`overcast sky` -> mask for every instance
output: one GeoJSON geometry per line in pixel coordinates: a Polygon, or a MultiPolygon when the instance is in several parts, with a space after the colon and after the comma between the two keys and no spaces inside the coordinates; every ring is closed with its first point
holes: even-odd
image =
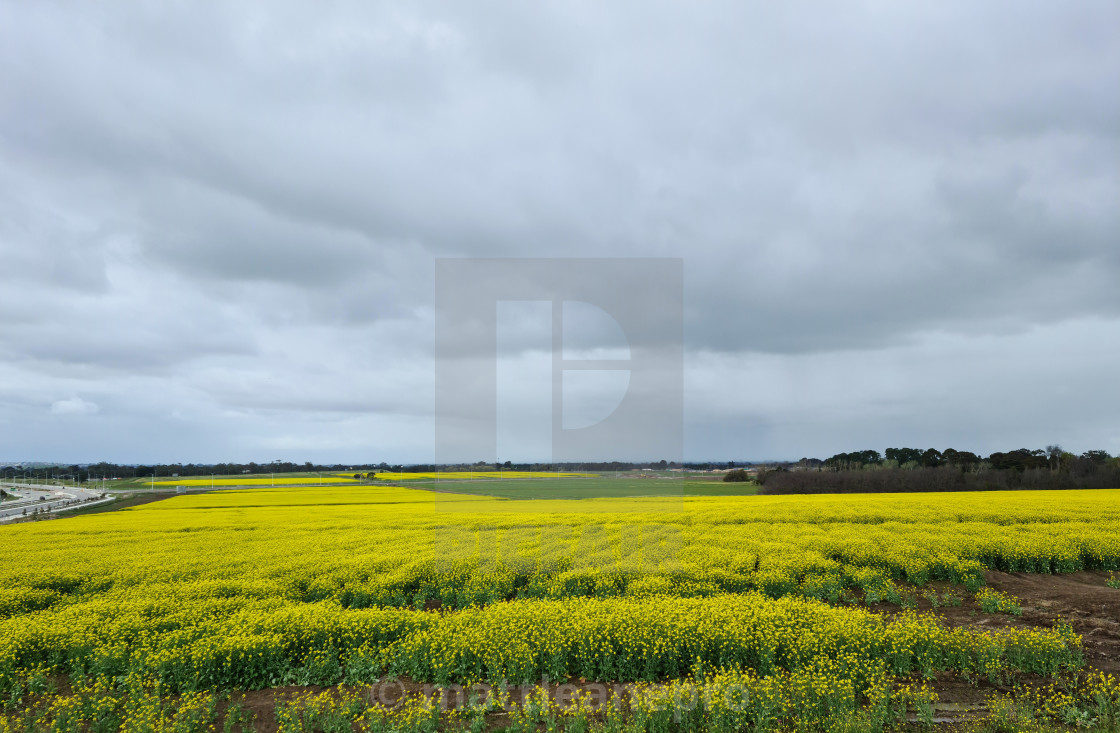
{"type": "MultiPolygon", "coordinates": [[[[1120,449],[1120,9],[1114,0],[763,3],[570,2],[112,3],[0,0],[0,460],[121,461],[427,461],[433,456],[433,272],[436,257],[682,257],[685,282],[685,456],[690,459],[796,458],[885,446],[953,447],[985,453],[1057,442],[1074,451],[1120,449]]],[[[509,443],[501,458],[539,458],[509,443]]]]}

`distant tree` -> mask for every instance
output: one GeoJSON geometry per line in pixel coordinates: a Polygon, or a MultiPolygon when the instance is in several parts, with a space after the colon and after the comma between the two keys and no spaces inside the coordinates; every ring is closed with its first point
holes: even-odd
{"type": "Polygon", "coordinates": [[[897,461],[899,466],[910,462],[920,463],[922,455],[921,449],[907,448],[888,448],[885,452],[885,459],[890,460],[897,461]]]}
{"type": "Polygon", "coordinates": [[[988,457],[988,461],[992,468],[998,470],[1006,470],[1010,469],[1020,471],[1039,468],[1046,468],[1050,465],[1046,454],[1041,450],[1019,449],[1002,453],[993,453],[988,457]]]}
{"type": "Polygon", "coordinates": [[[1062,463],[1063,449],[1058,445],[1048,445],[1045,449],[1045,453],[1051,470],[1057,470],[1061,468],[1062,463]]]}
{"type": "Polygon", "coordinates": [[[746,482],[750,480],[749,475],[745,469],[738,468],[730,470],[727,474],[724,475],[723,482],[746,482]]]}
{"type": "Polygon", "coordinates": [[[1101,450],[1088,450],[1080,456],[1081,458],[1093,462],[1091,463],[1102,465],[1108,462],[1111,457],[1107,451],[1101,450]]]}
{"type": "Polygon", "coordinates": [[[758,471],[756,480],[759,485],[764,485],[770,479],[776,476],[780,476],[793,475],[784,466],[778,466],[773,468],[764,468],[758,471]]]}
{"type": "Polygon", "coordinates": [[[942,453],[936,449],[930,448],[922,453],[919,462],[924,467],[936,467],[942,465],[943,461],[942,453]]]}
{"type": "Polygon", "coordinates": [[[974,466],[980,463],[981,459],[974,453],[966,451],[959,451],[949,448],[942,453],[942,457],[945,463],[953,466],[966,467],[974,466]]]}
{"type": "Polygon", "coordinates": [[[876,450],[867,450],[848,453],[840,453],[833,456],[825,461],[825,466],[833,470],[841,470],[861,468],[868,465],[877,465],[882,463],[883,459],[881,455],[876,450]]]}

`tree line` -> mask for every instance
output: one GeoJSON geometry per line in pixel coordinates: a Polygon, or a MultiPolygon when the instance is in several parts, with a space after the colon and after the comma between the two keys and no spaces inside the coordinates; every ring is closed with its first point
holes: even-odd
{"type": "Polygon", "coordinates": [[[204,463],[122,464],[107,462],[26,467],[19,465],[0,466],[0,478],[11,480],[25,477],[29,479],[63,478],[84,483],[91,480],[163,477],[197,477],[215,475],[266,475],[274,473],[341,473],[370,474],[380,472],[415,472],[492,470],[590,472],[632,471],[646,468],[661,470],[672,468],[709,469],[731,467],[734,463],[715,462],[683,463],[661,459],[657,461],[635,462],[565,462],[561,463],[497,462],[478,461],[472,464],[390,464],[385,462],[375,463],[327,464],[276,460],[268,463],[243,463],[225,462],[209,464],[204,463]]]}
{"type": "Polygon", "coordinates": [[[995,452],[984,458],[968,451],[906,448],[889,448],[882,454],[874,450],[839,453],[825,460],[804,458],[796,463],[761,471],[758,477],[762,494],[958,491],[1037,489],[1083,489],[1120,488],[1120,457],[1113,457],[1105,450],[1091,450],[1078,455],[1063,450],[1060,446],[1052,445],[1042,449],[1018,449],[1005,452],[995,452]]]}
{"type": "Polygon", "coordinates": [[[315,464],[310,462],[298,463],[278,460],[270,463],[259,464],[255,462],[244,463],[186,464],[121,464],[106,462],[99,463],[25,467],[18,465],[0,466],[0,477],[7,479],[26,477],[75,479],[80,482],[117,478],[121,479],[178,476],[182,477],[219,475],[288,473],[307,472],[344,472],[388,469],[388,464],[315,464]]]}

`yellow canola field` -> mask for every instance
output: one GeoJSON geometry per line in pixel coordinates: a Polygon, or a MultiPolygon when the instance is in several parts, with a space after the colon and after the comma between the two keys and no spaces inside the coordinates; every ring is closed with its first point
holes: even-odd
{"type": "Polygon", "coordinates": [[[1079,640],[1068,628],[1002,633],[947,628],[928,616],[905,614],[890,620],[851,605],[861,600],[906,603],[908,588],[940,579],[978,590],[986,568],[1038,572],[1120,568],[1120,491],[1019,492],[781,497],[698,497],[675,500],[506,501],[473,496],[443,495],[396,486],[251,489],[180,496],[124,511],[0,527],[0,695],[37,673],[119,679],[135,674],[174,690],[361,682],[398,674],[432,682],[580,677],[625,680],[699,679],[730,671],[762,677],[806,675],[863,697],[886,676],[953,670],[999,679],[1025,671],[1048,675],[1077,665],[1079,640]]]}
{"type": "MultiPolygon", "coordinates": [[[[152,483],[156,486],[217,487],[240,487],[244,486],[261,487],[308,485],[349,484],[357,483],[361,479],[355,479],[353,474],[337,474],[325,475],[309,474],[305,476],[291,476],[273,477],[269,476],[219,477],[201,477],[157,479],[152,483]]],[[[390,481],[405,481],[505,479],[566,478],[591,478],[596,474],[568,472],[536,472],[512,471],[443,472],[379,472],[374,475],[377,480],[390,481]]]]}
{"type": "Polygon", "coordinates": [[[445,608],[516,597],[553,598],[658,593],[693,597],[757,589],[771,596],[798,595],[834,600],[844,588],[889,596],[892,583],[943,580],[978,585],[983,568],[1033,572],[1069,572],[1082,569],[1120,570],[1120,491],[762,497],[693,497],[671,501],[638,498],[571,501],[514,501],[384,486],[269,488],[185,495],[119,512],[2,527],[0,549],[10,561],[0,566],[0,618],[98,594],[172,583],[186,591],[220,579],[231,590],[303,600],[333,599],[346,606],[413,606],[438,597],[445,608]]]}

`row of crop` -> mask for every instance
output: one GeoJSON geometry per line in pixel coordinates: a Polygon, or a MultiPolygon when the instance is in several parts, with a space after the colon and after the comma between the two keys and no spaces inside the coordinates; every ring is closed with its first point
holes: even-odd
{"type": "Polygon", "coordinates": [[[562,515],[565,525],[550,525],[554,517],[526,514],[518,520],[540,526],[495,527],[495,517],[469,519],[473,526],[442,530],[414,504],[365,522],[330,521],[318,514],[269,527],[270,510],[252,507],[237,526],[224,507],[204,516],[207,526],[181,525],[175,513],[139,514],[132,530],[40,538],[39,563],[12,563],[0,570],[0,619],[58,607],[107,593],[124,593],[133,588],[144,594],[275,597],[308,602],[335,599],[347,607],[414,606],[438,599],[442,607],[457,608],[519,598],[607,597],[673,594],[688,597],[757,590],[771,596],[800,595],[835,601],[844,589],[857,589],[870,598],[889,599],[892,581],[918,585],[943,580],[976,590],[986,569],[1035,572],[1120,569],[1120,526],[1114,522],[995,525],[954,522],[901,523],[859,527],[844,524],[722,523],[714,519],[661,525],[592,524],[589,516],[562,515]]]}
{"type": "MultiPolygon", "coordinates": [[[[65,592],[49,587],[49,578],[38,578],[35,584],[0,589],[0,619],[104,597],[142,596],[158,598],[176,597],[187,601],[199,598],[275,598],[303,602],[336,601],[348,608],[391,607],[421,607],[433,600],[442,608],[457,609],[515,599],[541,599],[635,597],[655,596],[702,597],[756,590],[774,598],[798,595],[837,603],[845,589],[858,589],[871,602],[896,600],[898,592],[890,569],[846,564],[824,558],[810,559],[780,556],[759,564],[757,569],[678,567],[650,572],[633,572],[601,567],[570,569],[566,564],[548,571],[520,572],[502,565],[484,566],[475,561],[463,560],[443,564],[440,570],[430,565],[414,565],[396,573],[370,577],[369,573],[313,576],[300,574],[269,583],[257,577],[233,579],[204,578],[191,582],[154,582],[106,590],[104,585],[65,592]]],[[[948,580],[974,590],[983,582],[979,564],[960,564],[948,572],[925,572],[920,579],[948,580]]],[[[912,572],[906,578],[914,583],[912,572]]]]}
{"type": "MultiPolygon", "coordinates": [[[[749,672],[724,672],[701,679],[684,679],[662,684],[609,685],[457,686],[406,691],[400,684],[357,688],[338,688],[276,699],[274,710],[278,733],[427,733],[497,729],[510,733],[528,733],[542,730],[572,733],[781,733],[788,731],[845,731],[870,733],[896,728],[909,718],[930,728],[938,696],[924,685],[896,684],[888,676],[875,676],[861,691],[843,677],[845,672],[826,660],[807,669],[762,676],[749,672]],[[386,697],[384,688],[394,688],[404,694],[386,697]]],[[[0,733],[194,733],[199,730],[252,731],[262,721],[235,696],[204,692],[170,696],[152,681],[132,676],[122,684],[106,678],[76,679],[67,693],[25,694],[0,704],[0,733]]],[[[1040,730],[1047,724],[1106,731],[1120,729],[1120,682],[1113,675],[1093,674],[1084,679],[1027,689],[1017,697],[997,695],[989,701],[989,717],[975,722],[974,730],[1040,730]]]]}
{"type": "MultiPolygon", "coordinates": [[[[489,721],[506,723],[502,730],[520,733],[542,730],[587,733],[591,731],[637,733],[711,731],[717,733],[833,730],[839,721],[860,721],[866,731],[879,731],[903,719],[908,708],[929,712],[936,697],[925,688],[894,688],[886,678],[877,679],[862,695],[850,684],[838,678],[826,663],[809,670],[765,676],[726,673],[707,680],[629,686],[613,699],[601,699],[579,690],[562,695],[545,686],[515,696],[496,688],[482,696],[449,689],[410,695],[390,707],[379,703],[369,690],[339,689],[278,700],[274,710],[279,733],[430,733],[487,729],[489,721]]],[[[0,733],[156,733],[195,733],[200,730],[252,731],[255,723],[253,712],[225,695],[206,692],[169,696],[157,684],[113,686],[110,680],[77,680],[69,694],[42,695],[21,699],[22,709],[0,710],[0,733]]]]}
{"type": "Polygon", "coordinates": [[[529,733],[541,730],[574,733],[712,733],[802,731],[834,731],[847,723],[869,733],[885,730],[904,720],[911,709],[930,721],[936,695],[924,686],[895,685],[886,677],[877,677],[861,691],[843,677],[843,672],[824,661],[810,669],[759,676],[752,673],[723,673],[701,680],[675,680],[667,683],[618,686],[610,695],[572,685],[534,686],[530,691],[489,688],[482,694],[444,688],[430,695],[412,694],[391,707],[369,703],[369,698],[354,692],[309,694],[278,706],[279,730],[285,733],[309,733],[313,731],[350,731],[352,725],[371,733],[434,733],[441,730],[484,730],[501,720],[507,733],[529,733]]]}
{"type": "Polygon", "coordinates": [[[225,599],[184,603],[146,601],[132,605],[103,599],[0,623],[0,683],[10,683],[34,668],[72,674],[121,676],[129,673],[151,675],[172,689],[262,688],[283,684],[331,684],[344,680],[367,681],[387,671],[436,682],[577,677],[626,680],[668,679],[726,668],[754,670],[760,674],[799,669],[822,657],[845,660],[855,678],[874,660],[884,660],[893,675],[953,669],[991,677],[1017,671],[1048,674],[1079,663],[1078,638],[1066,627],[1043,631],[980,632],[947,628],[934,618],[906,615],[890,621],[868,612],[791,598],[772,600],[754,593],[710,598],[578,599],[509,602],[444,614],[387,608],[351,610],[333,603],[295,604],[277,600],[225,599]]]}
{"type": "Polygon", "coordinates": [[[666,679],[724,668],[751,669],[766,675],[780,669],[799,669],[823,657],[845,661],[854,677],[864,674],[871,660],[884,660],[892,674],[957,669],[994,677],[1007,668],[1048,674],[1078,662],[1076,637],[1066,627],[1054,632],[1011,632],[995,635],[946,628],[933,618],[905,615],[887,623],[874,614],[790,599],[775,601],[751,594],[707,599],[579,600],[501,604],[447,615],[441,623],[421,630],[396,644],[391,670],[418,678],[443,682],[459,679],[527,679],[573,675],[590,679],[666,679]]]}

